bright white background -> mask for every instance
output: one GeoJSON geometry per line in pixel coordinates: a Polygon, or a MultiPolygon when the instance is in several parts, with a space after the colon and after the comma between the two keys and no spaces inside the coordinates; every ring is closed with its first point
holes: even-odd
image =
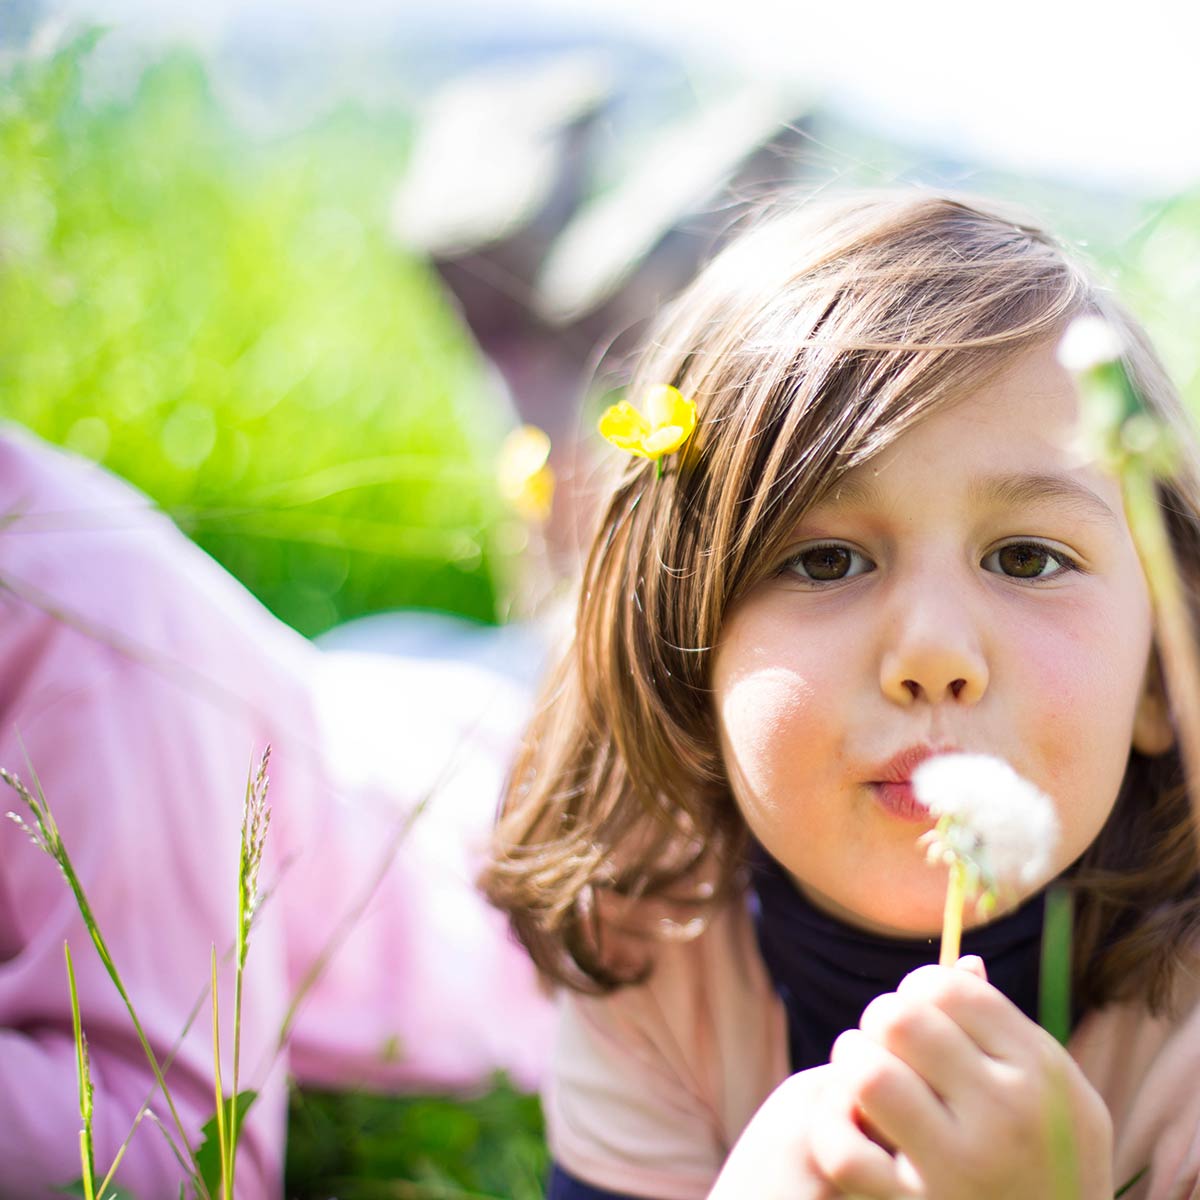
{"type": "Polygon", "coordinates": [[[1200,47],[1200,6],[1178,0],[1142,0],[1138,4],[1016,0],[1001,4],[964,0],[576,0],[208,0],[202,5],[172,5],[161,0],[70,0],[62,7],[153,36],[182,34],[211,47],[274,29],[284,44],[299,31],[304,44],[355,55],[366,47],[439,22],[447,32],[483,25],[541,32],[575,27],[610,33],[628,30],[661,47],[685,49],[708,61],[815,88],[842,113],[886,135],[1006,168],[1046,173],[1145,195],[1172,193],[1200,181],[1200,91],[1196,58],[1200,47]]]}

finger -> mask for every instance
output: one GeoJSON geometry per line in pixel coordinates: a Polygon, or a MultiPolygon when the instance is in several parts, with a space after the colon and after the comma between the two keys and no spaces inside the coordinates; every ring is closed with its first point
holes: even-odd
{"type": "Polygon", "coordinates": [[[957,969],[968,971],[984,982],[988,982],[988,978],[985,963],[979,955],[967,955],[959,958],[956,965],[957,969]]]}
{"type": "Polygon", "coordinates": [[[932,1148],[944,1144],[955,1136],[955,1120],[926,1081],[909,1065],[859,1030],[852,1029],[841,1034],[834,1044],[831,1056],[852,1104],[889,1145],[902,1148],[915,1160],[922,1161],[932,1148]]]}
{"type": "Polygon", "coordinates": [[[892,1200],[917,1195],[910,1186],[912,1171],[903,1173],[895,1158],[866,1135],[848,1113],[848,1103],[832,1111],[814,1127],[811,1156],[813,1162],[829,1183],[835,1186],[840,1193],[869,1200],[892,1200]]]}
{"type": "Polygon", "coordinates": [[[1032,1042],[1045,1034],[1005,996],[971,970],[930,965],[918,968],[903,979],[896,990],[898,995],[930,1003],[945,1013],[990,1057],[1007,1062],[1027,1060],[1032,1042]]]}
{"type": "Polygon", "coordinates": [[[941,1101],[951,1107],[951,1098],[987,1085],[994,1062],[954,1019],[935,1005],[910,995],[886,992],[871,1002],[860,1017],[860,1028],[863,1033],[910,1067],[931,1089],[941,1101]]]}

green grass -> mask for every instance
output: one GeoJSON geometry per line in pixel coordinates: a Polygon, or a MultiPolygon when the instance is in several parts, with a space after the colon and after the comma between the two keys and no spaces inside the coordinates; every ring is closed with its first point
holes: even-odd
{"type": "Polygon", "coordinates": [[[333,1194],[344,1200],[383,1200],[387,1197],[465,1198],[486,1196],[504,1200],[541,1200],[548,1161],[538,1100],[516,1090],[501,1077],[479,1098],[465,1100],[434,1096],[399,1098],[366,1094],[292,1093],[287,1158],[287,1195],[298,1200],[321,1200],[333,1194]]]}
{"type": "Polygon", "coordinates": [[[403,113],[370,116],[347,106],[293,137],[259,141],[233,126],[216,100],[200,62],[184,52],[165,55],[148,67],[131,92],[97,97],[88,82],[96,35],[86,35],[48,59],[16,61],[0,83],[0,305],[0,412],[55,442],[91,456],[142,488],[283,619],[310,636],[354,615],[395,607],[439,608],[490,622],[496,617],[497,529],[502,517],[491,465],[509,418],[489,388],[479,356],[428,265],[398,250],[386,232],[390,197],[405,164],[411,124],[403,113]]]}
{"type": "MultiPolygon", "coordinates": [[[[45,58],[10,62],[0,88],[0,281],[0,415],[102,463],[145,491],[280,617],[310,636],[355,615],[399,607],[433,608],[493,622],[507,565],[498,547],[506,518],[495,492],[492,463],[509,418],[490,389],[476,349],[428,265],[398,250],[387,233],[388,206],[407,154],[411,123],[404,112],[367,114],[347,105],[297,134],[259,141],[229,122],[198,59],[182,52],[160,55],[125,92],[97,93],[91,73],[99,34],[89,32],[45,58]]],[[[500,1082],[474,1101],[294,1094],[288,1168],[289,1196],[540,1196],[546,1158],[537,1102],[500,1082]]],[[[231,1183],[233,1110],[225,1110],[189,1167],[217,1188],[231,1183]]]]}

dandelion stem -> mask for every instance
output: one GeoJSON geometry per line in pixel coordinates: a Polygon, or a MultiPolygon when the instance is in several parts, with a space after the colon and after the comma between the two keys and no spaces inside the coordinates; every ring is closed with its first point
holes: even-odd
{"type": "Polygon", "coordinates": [[[1069,1089],[1065,1073],[1061,1069],[1054,1071],[1048,1080],[1049,1090],[1046,1099],[1047,1130],[1052,1151],[1051,1171],[1052,1200],[1076,1200],[1081,1195],[1078,1147],[1072,1121],[1069,1089]]]}
{"type": "Polygon", "coordinates": [[[1191,801],[1194,828],[1200,835],[1200,664],[1197,660],[1190,615],[1156,491],[1152,472],[1140,462],[1131,458],[1120,471],[1127,518],[1148,584],[1157,620],[1157,635],[1166,688],[1172,710],[1176,715],[1176,729],[1191,801]]]}
{"type": "Polygon", "coordinates": [[[950,863],[948,884],[945,904],[939,964],[943,966],[954,966],[958,960],[961,944],[963,910],[966,896],[966,870],[961,862],[955,860],[950,863]]]}
{"type": "Polygon", "coordinates": [[[1094,453],[1120,481],[1126,518],[1148,584],[1155,616],[1155,635],[1190,799],[1194,832],[1200,838],[1200,667],[1188,604],[1156,486],[1158,476],[1170,477],[1176,468],[1178,448],[1165,423],[1150,414],[1117,349],[1101,344],[1099,357],[1077,371],[1084,398],[1100,434],[1094,453]]]}

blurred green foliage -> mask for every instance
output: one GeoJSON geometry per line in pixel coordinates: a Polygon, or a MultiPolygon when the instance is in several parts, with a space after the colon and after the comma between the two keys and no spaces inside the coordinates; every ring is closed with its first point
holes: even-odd
{"type": "Polygon", "coordinates": [[[403,1196],[428,1200],[474,1200],[493,1197],[502,1200],[541,1200],[548,1163],[538,1099],[516,1091],[501,1076],[487,1095],[462,1101],[430,1097],[401,1099],[365,1094],[293,1093],[289,1121],[286,1193],[293,1200],[321,1200],[334,1194],[342,1200],[381,1200],[403,1196]]]}
{"type": "Polygon", "coordinates": [[[257,140],[228,120],[198,59],[180,52],[162,55],[119,89],[97,89],[88,76],[99,34],[88,34],[44,58],[17,58],[0,85],[0,414],[99,461],[142,488],[281,617],[308,635],[358,614],[404,605],[453,611],[487,621],[496,618],[494,534],[500,515],[491,465],[505,422],[476,353],[427,265],[406,257],[387,237],[387,208],[411,138],[407,121],[344,108],[296,135],[257,140]]]}
{"type": "Polygon", "coordinates": [[[1200,418],[1200,343],[1195,334],[1195,315],[1200,307],[1200,190],[1193,190],[1179,196],[1147,205],[1137,228],[1118,245],[1101,243],[1099,255],[1116,283],[1117,290],[1144,323],[1174,382],[1180,387],[1192,413],[1200,418]]]}

